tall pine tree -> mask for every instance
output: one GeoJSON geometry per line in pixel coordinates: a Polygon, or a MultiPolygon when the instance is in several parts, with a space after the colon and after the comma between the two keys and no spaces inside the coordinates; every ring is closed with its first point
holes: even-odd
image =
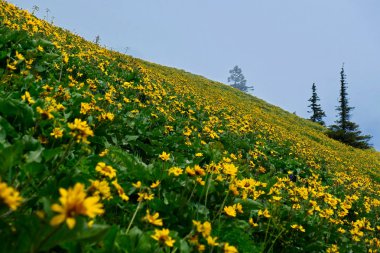
{"type": "Polygon", "coordinates": [[[323,121],[323,117],[326,117],[325,113],[322,109],[320,104],[318,104],[318,101],[320,101],[316,91],[316,87],[315,83],[313,83],[312,88],[312,94],[311,98],[307,101],[310,101],[311,104],[308,106],[312,110],[307,112],[312,114],[310,118],[311,121],[316,122],[322,125],[325,125],[325,122],[323,121]]]}
{"type": "Polygon", "coordinates": [[[330,130],[328,133],[329,137],[330,137],[354,147],[359,148],[366,149],[371,147],[368,142],[372,137],[369,135],[362,135],[358,125],[350,120],[351,112],[354,108],[348,105],[348,98],[346,76],[344,72],[344,66],[343,64],[340,74],[341,77],[340,82],[340,89],[339,106],[335,107],[338,112],[338,118],[335,122],[335,125],[330,126],[330,130]]]}

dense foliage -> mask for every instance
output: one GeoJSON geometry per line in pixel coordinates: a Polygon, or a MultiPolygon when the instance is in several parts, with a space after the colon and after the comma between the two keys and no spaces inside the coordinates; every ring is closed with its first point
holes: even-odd
{"type": "Polygon", "coordinates": [[[40,19],[1,0],[0,7],[0,224],[1,252],[195,252],[376,252],[380,245],[379,195],[380,191],[380,157],[378,152],[356,150],[325,137],[322,126],[302,119],[230,87],[181,71],[146,62],[102,48],[40,19]]]}

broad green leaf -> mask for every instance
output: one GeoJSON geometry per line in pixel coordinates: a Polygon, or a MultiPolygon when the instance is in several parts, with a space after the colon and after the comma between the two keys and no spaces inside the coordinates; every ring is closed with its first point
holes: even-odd
{"type": "Polygon", "coordinates": [[[41,154],[44,149],[45,148],[41,147],[39,149],[32,151],[31,151],[26,154],[25,155],[25,161],[26,163],[39,162],[37,163],[41,162],[42,159],[41,154]]]}

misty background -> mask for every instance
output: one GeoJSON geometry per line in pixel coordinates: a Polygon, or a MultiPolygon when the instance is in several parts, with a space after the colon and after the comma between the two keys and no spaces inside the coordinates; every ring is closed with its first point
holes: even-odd
{"type": "Polygon", "coordinates": [[[39,6],[39,11],[34,15],[52,21],[57,25],[72,31],[88,40],[94,41],[96,36],[100,35],[100,45],[153,62],[182,69],[226,84],[230,69],[237,65],[241,68],[249,86],[253,86],[255,90],[251,94],[305,118],[309,118],[308,109],[312,83],[316,83],[321,105],[327,116],[325,120],[327,125],[333,124],[336,119],[340,84],[340,72],[343,61],[347,77],[349,105],[354,107],[351,120],[359,125],[362,132],[374,136],[370,142],[380,151],[380,111],[378,106],[380,93],[380,71],[379,67],[380,51],[380,1],[376,0],[357,1],[353,0],[324,0],[316,1],[294,0],[287,1],[277,0],[262,1],[258,0],[195,0],[189,1],[163,0],[141,0],[137,1],[123,0],[94,0],[90,1],[80,0],[12,0],[8,1],[32,12],[34,6],[39,6]]]}

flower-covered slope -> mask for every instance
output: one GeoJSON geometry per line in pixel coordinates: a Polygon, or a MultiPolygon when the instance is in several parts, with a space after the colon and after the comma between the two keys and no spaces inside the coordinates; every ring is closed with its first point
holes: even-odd
{"type": "Polygon", "coordinates": [[[380,191],[380,156],[377,152],[354,149],[325,137],[324,128],[222,84],[182,71],[139,60],[95,45],[74,34],[52,25],[1,0],[0,17],[0,234],[3,252],[198,252],[376,252],[380,245],[379,195],[380,191]]]}

